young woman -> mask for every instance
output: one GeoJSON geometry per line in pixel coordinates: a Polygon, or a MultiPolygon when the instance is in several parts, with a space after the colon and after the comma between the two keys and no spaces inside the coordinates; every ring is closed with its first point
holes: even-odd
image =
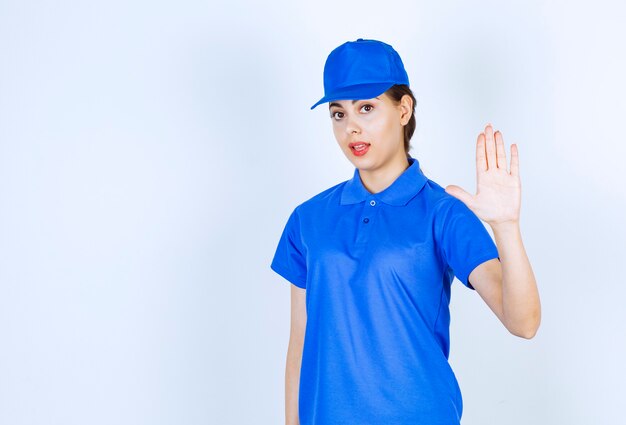
{"type": "Polygon", "coordinates": [[[409,155],[409,141],[415,128],[415,102],[401,58],[390,45],[376,40],[360,39],[342,44],[329,54],[324,69],[325,96],[311,108],[329,101],[329,113],[338,146],[355,167],[353,177],[314,196],[297,206],[288,218],[270,268],[291,282],[291,332],[286,363],[285,394],[287,424],[317,425],[336,424],[409,424],[450,425],[461,423],[462,399],[458,383],[448,362],[451,283],[455,276],[468,288],[475,289],[511,334],[532,339],[540,324],[540,303],[535,279],[522,242],[519,224],[521,193],[517,145],[512,145],[509,172],[502,135],[488,124],[479,135],[476,146],[477,192],[474,196],[454,185],[443,188],[422,173],[418,160],[409,155]],[[492,226],[495,243],[487,231],[480,219],[492,226]]]}

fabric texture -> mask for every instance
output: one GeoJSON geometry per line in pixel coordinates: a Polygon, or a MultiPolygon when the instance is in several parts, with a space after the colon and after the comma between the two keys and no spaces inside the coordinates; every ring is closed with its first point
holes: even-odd
{"type": "Polygon", "coordinates": [[[299,412],[301,425],[369,424],[374,425],[411,424],[448,425],[459,424],[463,408],[460,388],[448,362],[451,284],[455,276],[466,286],[473,289],[467,277],[478,264],[498,257],[497,247],[481,221],[468,207],[422,173],[418,160],[409,156],[409,167],[385,190],[372,195],[363,185],[356,167],[353,177],[314,196],[293,209],[280,238],[270,267],[294,285],[306,289],[307,320],[300,375],[299,412]]]}

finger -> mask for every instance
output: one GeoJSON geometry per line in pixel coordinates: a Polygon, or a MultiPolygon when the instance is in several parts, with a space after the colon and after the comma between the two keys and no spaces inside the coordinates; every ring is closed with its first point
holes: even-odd
{"type": "Polygon", "coordinates": [[[511,169],[510,173],[514,176],[519,177],[519,155],[518,148],[516,144],[512,144],[511,147],[511,163],[510,167],[511,169]]]}
{"type": "Polygon", "coordinates": [[[492,124],[488,124],[485,129],[486,143],[487,169],[493,169],[497,168],[496,153],[495,142],[494,141],[492,124]]]}
{"type": "Polygon", "coordinates": [[[496,152],[497,166],[507,172],[507,165],[505,148],[502,135],[500,131],[495,131],[494,135],[496,147],[496,152]]]}
{"type": "Polygon", "coordinates": [[[477,173],[483,172],[487,170],[487,161],[485,149],[485,137],[484,133],[480,133],[477,139],[476,150],[476,165],[477,173]]]}

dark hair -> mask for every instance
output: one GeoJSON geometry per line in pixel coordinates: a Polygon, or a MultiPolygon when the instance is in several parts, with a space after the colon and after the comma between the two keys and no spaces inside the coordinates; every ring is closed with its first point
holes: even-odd
{"type": "Polygon", "coordinates": [[[385,93],[393,100],[395,104],[399,104],[404,95],[409,95],[412,101],[412,112],[410,120],[404,127],[404,146],[405,152],[408,155],[410,148],[411,150],[410,140],[414,133],[416,127],[415,110],[416,100],[414,95],[408,85],[401,84],[403,85],[395,85],[388,89],[385,93]]]}

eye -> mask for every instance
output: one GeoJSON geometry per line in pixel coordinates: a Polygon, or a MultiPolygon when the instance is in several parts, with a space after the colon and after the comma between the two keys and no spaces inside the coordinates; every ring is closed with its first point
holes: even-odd
{"type": "Polygon", "coordinates": [[[362,111],[364,107],[365,108],[370,108],[365,110],[367,111],[365,112],[369,112],[373,109],[373,105],[369,104],[364,104],[361,108],[362,111]]]}
{"type": "Polygon", "coordinates": [[[336,112],[331,113],[331,118],[335,118],[333,119],[337,120],[339,119],[335,116],[338,114],[339,114],[339,118],[343,117],[343,112],[338,111],[334,111],[336,112]]]}

